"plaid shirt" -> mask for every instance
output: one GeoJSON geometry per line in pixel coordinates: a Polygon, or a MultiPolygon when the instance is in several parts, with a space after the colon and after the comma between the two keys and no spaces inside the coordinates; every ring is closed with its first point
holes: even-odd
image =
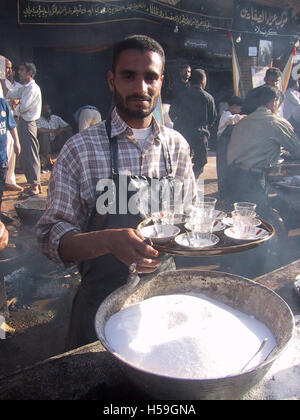
{"type": "MultiPolygon", "coordinates": [[[[54,166],[49,183],[47,204],[47,208],[37,225],[37,239],[43,253],[57,263],[62,263],[58,250],[61,237],[70,231],[83,232],[96,202],[96,184],[101,179],[111,178],[111,168],[109,142],[106,132],[105,123],[102,122],[74,136],[65,144],[54,166]]],[[[163,154],[162,141],[166,142],[169,148],[172,165],[172,176],[183,182],[187,181],[194,194],[196,190],[194,176],[191,163],[189,146],[185,139],[177,132],[164,126],[159,126],[153,118],[153,132],[144,145],[142,150],[133,136],[132,130],[120,117],[114,108],[112,113],[111,128],[111,136],[118,138],[118,162],[120,174],[135,175],[146,175],[150,177],[161,177],[166,175],[166,169],[163,154]]]]}

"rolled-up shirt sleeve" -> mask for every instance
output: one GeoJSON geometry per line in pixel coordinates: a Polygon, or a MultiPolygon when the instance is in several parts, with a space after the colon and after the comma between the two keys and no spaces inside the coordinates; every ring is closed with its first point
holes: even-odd
{"type": "Polygon", "coordinates": [[[88,209],[80,193],[80,167],[74,153],[74,149],[65,145],[55,164],[52,172],[48,190],[47,207],[36,227],[37,240],[42,252],[54,262],[67,265],[61,258],[59,254],[59,247],[61,238],[67,233],[71,231],[78,232],[82,232],[88,213],[88,209]]]}
{"type": "Polygon", "coordinates": [[[285,149],[289,151],[294,159],[298,158],[299,160],[300,156],[300,140],[297,136],[292,126],[288,121],[284,119],[280,119],[279,121],[278,128],[278,132],[279,134],[276,139],[280,145],[284,147],[285,149]]]}

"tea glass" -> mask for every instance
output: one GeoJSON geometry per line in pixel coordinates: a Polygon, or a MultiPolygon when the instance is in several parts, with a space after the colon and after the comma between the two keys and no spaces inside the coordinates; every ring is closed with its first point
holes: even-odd
{"type": "Polygon", "coordinates": [[[233,211],[232,214],[233,225],[239,237],[244,238],[250,237],[253,231],[253,230],[256,226],[256,222],[257,222],[255,217],[256,215],[254,211],[254,214],[246,215],[241,214],[236,211],[233,211]]]}
{"type": "Polygon", "coordinates": [[[162,210],[163,211],[152,213],[151,217],[154,223],[165,224],[176,225],[174,224],[182,223],[184,218],[185,218],[185,213],[182,202],[177,204],[166,204],[162,210]]]}
{"type": "Polygon", "coordinates": [[[234,209],[238,215],[239,214],[241,216],[245,216],[254,217],[255,215],[256,204],[255,203],[247,202],[235,202],[234,205],[234,209]]]}
{"type": "Polygon", "coordinates": [[[193,232],[197,233],[206,234],[211,234],[213,226],[214,220],[214,212],[216,201],[216,199],[209,197],[204,197],[197,201],[195,205],[192,209],[189,219],[189,224],[191,228],[192,232],[193,237],[193,232]]]}

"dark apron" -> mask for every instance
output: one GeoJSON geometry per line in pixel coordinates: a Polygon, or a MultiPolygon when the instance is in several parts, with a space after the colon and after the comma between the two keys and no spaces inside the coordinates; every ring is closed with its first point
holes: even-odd
{"type": "MultiPolygon", "coordinates": [[[[128,267],[111,254],[106,255],[84,261],[80,264],[79,269],[82,280],[73,301],[67,348],[68,350],[82,346],[97,340],[94,324],[94,319],[97,311],[102,301],[112,292],[126,283],[129,274],[128,267]]],[[[134,215],[128,212],[120,215],[118,206],[119,200],[119,184],[120,176],[118,172],[118,145],[116,137],[111,138],[111,117],[106,120],[106,129],[110,144],[111,166],[111,177],[114,182],[115,188],[115,197],[117,206],[117,210],[116,214],[99,215],[95,206],[86,227],[87,232],[106,229],[127,228],[135,228],[143,218],[140,214],[134,215]]],[[[159,179],[164,185],[168,184],[173,189],[174,178],[171,175],[172,171],[171,162],[168,148],[163,142],[163,148],[166,171],[166,176],[159,179]]],[[[160,254],[159,258],[162,262],[159,268],[154,273],[148,274],[140,274],[141,278],[151,278],[159,273],[159,272],[176,269],[173,258],[160,254]]],[[[122,174],[122,187],[126,188],[129,182],[142,182],[142,185],[149,184],[153,178],[142,176],[126,176],[122,174]],[[124,179],[127,184],[124,186],[124,179]]],[[[137,192],[136,190],[132,192],[127,192],[128,202],[131,196],[137,192]]]]}

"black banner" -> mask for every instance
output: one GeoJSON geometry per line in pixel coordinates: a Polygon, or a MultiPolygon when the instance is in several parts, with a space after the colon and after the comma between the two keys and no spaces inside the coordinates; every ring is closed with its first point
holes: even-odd
{"type": "Polygon", "coordinates": [[[273,7],[264,6],[247,0],[235,0],[234,9],[234,29],[267,36],[272,35],[286,34],[290,30],[291,22],[291,9],[284,9],[273,7]]]}
{"type": "Polygon", "coordinates": [[[92,2],[78,1],[65,2],[51,1],[38,1],[18,0],[18,22],[21,24],[46,24],[57,25],[80,24],[102,23],[116,21],[136,20],[140,19],[144,20],[162,22],[169,22],[179,26],[201,31],[226,30],[230,30],[232,26],[232,19],[228,18],[206,16],[201,14],[187,11],[163,4],[158,1],[151,0],[139,1],[120,1],[117,5],[103,1],[92,2]]]}

